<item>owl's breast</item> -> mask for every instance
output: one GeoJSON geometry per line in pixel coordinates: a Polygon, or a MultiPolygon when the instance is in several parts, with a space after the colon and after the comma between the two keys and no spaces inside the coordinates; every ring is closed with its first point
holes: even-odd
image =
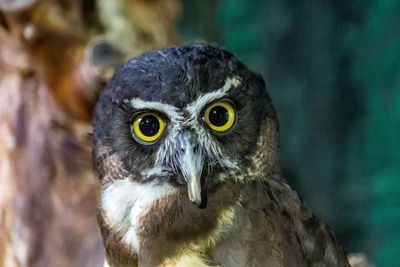
{"type": "Polygon", "coordinates": [[[101,208],[105,227],[109,228],[108,235],[115,237],[119,245],[114,247],[123,247],[129,250],[141,262],[141,266],[156,266],[162,263],[174,262],[183,264],[189,261],[203,261],[204,253],[219,240],[221,236],[231,228],[237,207],[240,185],[232,183],[230,187],[220,186],[209,194],[209,205],[204,209],[200,209],[189,201],[186,190],[168,185],[143,184],[126,179],[115,181],[109,185],[104,187],[101,198],[101,208]]]}

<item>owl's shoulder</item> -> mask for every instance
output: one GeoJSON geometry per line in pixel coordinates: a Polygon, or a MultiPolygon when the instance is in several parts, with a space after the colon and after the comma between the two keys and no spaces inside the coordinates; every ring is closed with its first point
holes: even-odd
{"type": "Polygon", "coordinates": [[[238,211],[232,234],[228,236],[218,244],[214,252],[216,257],[223,266],[310,266],[314,264],[321,266],[348,266],[346,256],[341,246],[336,240],[326,224],[320,221],[283,179],[273,179],[263,182],[254,181],[247,184],[242,199],[241,205],[238,211]]]}

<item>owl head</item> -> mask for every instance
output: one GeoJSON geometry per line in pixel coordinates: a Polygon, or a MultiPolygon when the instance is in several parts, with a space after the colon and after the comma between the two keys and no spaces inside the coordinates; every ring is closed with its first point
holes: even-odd
{"type": "Polygon", "coordinates": [[[101,180],[107,182],[128,179],[139,184],[151,184],[180,191],[185,190],[187,199],[203,209],[207,203],[207,194],[212,194],[214,190],[230,181],[242,182],[271,175],[279,170],[276,163],[278,142],[276,115],[262,77],[251,71],[229,52],[216,46],[205,44],[193,44],[185,46],[169,48],[159,51],[149,52],[130,60],[117,70],[102,93],[95,110],[94,123],[94,166],[101,180]]]}

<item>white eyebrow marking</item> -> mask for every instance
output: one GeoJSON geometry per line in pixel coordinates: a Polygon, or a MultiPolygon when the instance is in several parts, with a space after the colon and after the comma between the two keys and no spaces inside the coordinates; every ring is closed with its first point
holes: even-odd
{"type": "Polygon", "coordinates": [[[178,123],[178,122],[183,120],[183,117],[181,113],[178,108],[172,105],[164,103],[152,101],[145,101],[138,98],[132,98],[129,102],[132,107],[136,109],[144,109],[155,110],[163,113],[167,115],[173,123],[178,123]]]}
{"type": "Polygon", "coordinates": [[[228,77],[225,81],[225,83],[223,87],[217,90],[203,95],[193,102],[186,106],[186,110],[188,111],[191,116],[191,118],[197,118],[205,106],[213,101],[224,97],[230,89],[235,88],[236,88],[240,85],[242,81],[241,77],[237,76],[232,76],[234,77],[228,77]]]}
{"type": "Polygon", "coordinates": [[[155,160],[152,167],[141,171],[141,176],[148,177],[155,175],[164,176],[174,171],[174,163],[176,166],[174,155],[177,150],[177,140],[178,134],[184,130],[184,127],[188,127],[194,130],[199,144],[213,162],[218,162],[220,165],[230,169],[238,169],[237,162],[224,156],[218,144],[213,139],[205,128],[199,125],[197,119],[206,105],[213,101],[224,97],[228,91],[239,86],[242,82],[242,78],[238,76],[234,76],[226,79],[223,87],[213,92],[207,93],[201,96],[196,100],[186,106],[185,109],[189,113],[189,117],[184,116],[182,110],[172,105],[164,103],[152,101],[145,101],[138,98],[132,98],[129,102],[131,106],[137,109],[147,109],[156,110],[164,113],[170,118],[171,122],[169,126],[169,131],[167,136],[156,153],[155,160]]]}

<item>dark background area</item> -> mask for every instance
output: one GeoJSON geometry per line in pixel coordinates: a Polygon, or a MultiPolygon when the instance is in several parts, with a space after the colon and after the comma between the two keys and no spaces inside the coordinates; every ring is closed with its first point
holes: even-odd
{"type": "Polygon", "coordinates": [[[291,1],[287,0],[215,1],[208,0],[198,1],[185,0],[180,30],[186,40],[199,40],[215,42],[232,51],[254,70],[263,74],[278,113],[281,135],[281,161],[286,178],[318,215],[330,224],[348,252],[363,252],[378,266],[398,266],[400,261],[400,147],[399,143],[400,129],[400,1],[388,0],[291,1]]]}

